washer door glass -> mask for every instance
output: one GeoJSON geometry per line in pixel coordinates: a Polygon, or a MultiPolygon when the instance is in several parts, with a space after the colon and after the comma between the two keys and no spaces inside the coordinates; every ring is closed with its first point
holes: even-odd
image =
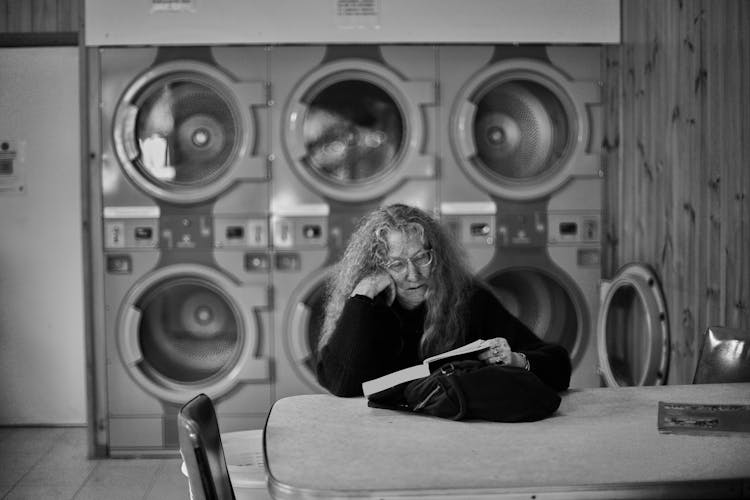
{"type": "Polygon", "coordinates": [[[175,189],[204,186],[213,182],[229,168],[239,146],[241,126],[240,118],[233,108],[219,84],[201,76],[188,73],[175,73],[153,81],[140,92],[133,103],[137,113],[133,124],[134,130],[125,133],[129,136],[132,132],[132,143],[128,149],[135,168],[147,181],[168,189],[175,189]]]}
{"type": "Polygon", "coordinates": [[[214,381],[232,369],[239,357],[242,345],[241,324],[240,316],[230,298],[208,281],[194,278],[176,278],[159,283],[146,292],[136,305],[142,312],[138,335],[143,359],[140,368],[148,378],[160,384],[202,384],[214,381]]]}
{"type": "Polygon", "coordinates": [[[307,320],[307,324],[305,330],[305,338],[309,352],[308,356],[304,360],[304,365],[311,375],[315,378],[316,353],[319,339],[321,334],[324,317],[325,286],[321,285],[316,288],[312,293],[304,302],[305,305],[310,312],[307,320]]]}
{"type": "Polygon", "coordinates": [[[298,299],[290,303],[291,307],[285,327],[285,345],[287,356],[298,376],[312,389],[316,391],[321,390],[316,377],[316,353],[324,319],[325,281],[321,280],[316,280],[298,295],[298,299]]]}
{"type": "Polygon", "coordinates": [[[393,169],[404,147],[404,120],[401,109],[393,98],[380,87],[370,82],[352,79],[337,82],[311,92],[312,98],[308,98],[308,110],[303,123],[303,135],[306,152],[305,165],[318,176],[329,182],[342,185],[361,184],[377,179],[393,169]]]}
{"type": "Polygon", "coordinates": [[[534,81],[522,79],[513,79],[485,86],[477,95],[475,102],[477,107],[473,128],[473,134],[476,145],[476,164],[492,178],[502,181],[526,181],[544,177],[562,167],[561,160],[569,154],[574,145],[574,139],[571,132],[575,128],[568,122],[573,118],[557,94],[548,87],[534,81]]]}
{"type": "Polygon", "coordinates": [[[551,277],[536,270],[528,269],[508,269],[492,276],[487,280],[503,305],[507,309],[538,336],[546,341],[559,344],[568,350],[575,366],[580,354],[582,324],[574,302],[560,283],[551,277]]]}

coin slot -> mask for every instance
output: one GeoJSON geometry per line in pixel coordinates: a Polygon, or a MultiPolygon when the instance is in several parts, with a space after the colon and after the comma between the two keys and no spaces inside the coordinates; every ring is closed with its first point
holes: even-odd
{"type": "Polygon", "coordinates": [[[228,226],[226,229],[226,239],[244,239],[244,228],[241,226],[228,226]]]}
{"type": "Polygon", "coordinates": [[[139,226],[134,229],[134,236],[136,240],[151,240],[153,237],[153,228],[146,226],[139,226]]]}
{"type": "Polygon", "coordinates": [[[107,257],[107,272],[111,274],[130,274],[132,270],[132,262],[130,256],[126,255],[112,255],[107,257]]]}
{"type": "Polygon", "coordinates": [[[574,235],[578,233],[578,224],[574,222],[563,222],[559,224],[559,231],[561,235],[574,235]]]}

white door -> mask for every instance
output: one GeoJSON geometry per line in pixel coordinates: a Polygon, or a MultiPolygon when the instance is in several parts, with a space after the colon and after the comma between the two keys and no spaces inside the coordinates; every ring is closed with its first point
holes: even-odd
{"type": "Polygon", "coordinates": [[[0,424],[81,424],[86,422],[81,194],[79,56],[77,47],[11,48],[0,50],[0,377],[3,387],[0,403],[0,424]]]}

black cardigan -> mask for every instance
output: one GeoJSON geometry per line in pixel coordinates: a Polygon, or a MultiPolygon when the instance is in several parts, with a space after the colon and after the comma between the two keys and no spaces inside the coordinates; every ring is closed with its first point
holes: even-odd
{"type": "MultiPolygon", "coordinates": [[[[390,307],[380,300],[358,295],[347,300],[332,336],[320,352],[316,364],[316,372],[319,383],[333,394],[340,396],[362,396],[361,382],[422,362],[418,350],[426,310],[424,305],[412,310],[404,310],[396,301],[390,307]]],[[[466,337],[453,348],[480,339],[505,338],[513,351],[525,354],[529,361],[532,372],[553,389],[560,391],[568,388],[571,374],[570,358],[566,349],[559,345],[543,341],[507,310],[491,292],[483,286],[476,284],[468,304],[466,337]]]]}

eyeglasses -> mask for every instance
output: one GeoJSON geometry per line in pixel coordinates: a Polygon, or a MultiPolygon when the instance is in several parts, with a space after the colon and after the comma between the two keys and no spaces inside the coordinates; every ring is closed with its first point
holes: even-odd
{"type": "Polygon", "coordinates": [[[408,262],[411,262],[415,267],[424,268],[430,265],[433,259],[433,255],[431,250],[424,250],[407,259],[397,258],[392,259],[385,264],[386,269],[395,274],[403,274],[408,268],[408,262]]]}

